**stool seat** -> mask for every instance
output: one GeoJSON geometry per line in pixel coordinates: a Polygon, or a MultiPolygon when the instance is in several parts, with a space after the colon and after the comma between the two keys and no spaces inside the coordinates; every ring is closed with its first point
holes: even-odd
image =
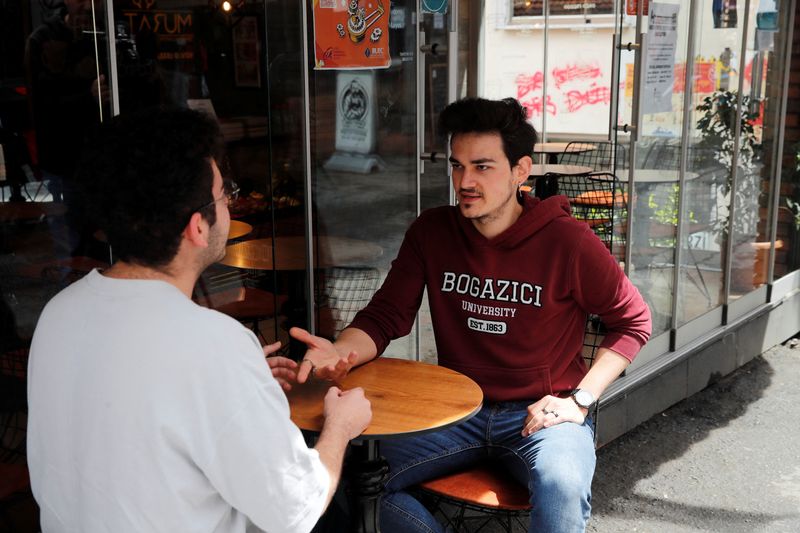
{"type": "Polygon", "coordinates": [[[521,511],[530,510],[528,490],[503,470],[501,466],[488,464],[481,464],[471,468],[422,483],[420,487],[437,495],[492,509],[515,511],[521,511]]]}

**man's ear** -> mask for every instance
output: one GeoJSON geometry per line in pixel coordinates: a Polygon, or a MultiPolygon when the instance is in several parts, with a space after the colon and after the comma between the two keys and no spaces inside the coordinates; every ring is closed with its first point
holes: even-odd
{"type": "Polygon", "coordinates": [[[531,156],[523,156],[518,160],[517,164],[514,168],[515,176],[520,183],[528,180],[531,170],[533,163],[531,156]]]}
{"type": "Polygon", "coordinates": [[[185,239],[195,246],[202,248],[208,248],[208,243],[209,227],[208,223],[198,211],[192,214],[189,222],[182,233],[184,239],[185,239]]]}

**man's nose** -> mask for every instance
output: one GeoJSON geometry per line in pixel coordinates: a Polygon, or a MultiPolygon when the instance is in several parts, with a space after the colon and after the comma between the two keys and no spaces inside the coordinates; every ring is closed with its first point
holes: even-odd
{"type": "Polygon", "coordinates": [[[469,168],[465,168],[462,172],[461,181],[461,188],[473,188],[476,183],[476,172],[469,168]]]}

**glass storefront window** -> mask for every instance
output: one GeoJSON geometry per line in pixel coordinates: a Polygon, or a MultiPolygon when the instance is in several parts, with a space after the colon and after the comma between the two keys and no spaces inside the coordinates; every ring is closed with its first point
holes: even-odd
{"type": "MultiPolygon", "coordinates": [[[[310,71],[312,121],[310,135],[311,145],[312,235],[318,247],[315,251],[317,296],[315,318],[320,333],[329,337],[337,331],[330,328],[340,321],[346,301],[357,299],[357,307],[365,305],[386,274],[408,227],[417,215],[417,174],[416,45],[416,1],[395,1],[383,16],[388,18],[388,46],[391,59],[388,68],[356,70],[336,70],[318,69],[310,71]]],[[[416,331],[396,341],[387,348],[386,354],[407,357],[417,354],[416,331]]],[[[438,70],[437,63],[431,62],[428,66],[438,70]]]]}
{"type": "Polygon", "coordinates": [[[39,313],[51,296],[92,268],[108,264],[108,248],[94,235],[86,215],[86,209],[76,184],[76,170],[82,146],[89,131],[112,114],[109,86],[112,73],[108,60],[106,14],[103,1],[69,0],[62,3],[5,3],[0,10],[0,162],[0,355],[12,350],[27,350],[39,313]]]}
{"type": "MultiPolygon", "coordinates": [[[[658,3],[660,11],[654,17],[647,17],[645,25],[648,29],[648,42],[662,51],[643,58],[640,105],[641,119],[635,150],[634,184],[632,193],[631,252],[630,278],[638,287],[649,304],[653,319],[653,336],[663,333],[671,327],[675,294],[674,272],[675,268],[680,186],[681,127],[684,114],[684,95],[681,72],[685,64],[689,32],[689,4],[673,1],[658,3]]],[[[628,176],[623,174],[620,179],[627,182],[628,176]]]]}

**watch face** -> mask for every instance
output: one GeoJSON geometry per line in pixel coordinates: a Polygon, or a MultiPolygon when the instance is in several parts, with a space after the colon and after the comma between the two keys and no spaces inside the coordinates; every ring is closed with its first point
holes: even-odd
{"type": "Polygon", "coordinates": [[[592,394],[587,391],[583,390],[578,390],[574,395],[576,401],[581,407],[588,408],[594,401],[592,394]]]}

